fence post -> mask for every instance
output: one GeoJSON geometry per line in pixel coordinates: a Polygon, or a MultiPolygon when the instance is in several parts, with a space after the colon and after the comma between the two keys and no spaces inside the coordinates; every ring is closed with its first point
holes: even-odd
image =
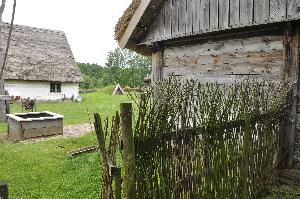
{"type": "Polygon", "coordinates": [[[132,124],[132,104],[130,103],[123,103],[120,105],[121,113],[121,126],[123,145],[123,161],[124,175],[123,179],[124,185],[124,198],[127,199],[134,199],[135,197],[135,152],[133,135],[132,124]]]}
{"type": "Polygon", "coordinates": [[[1,183],[0,181],[0,199],[8,199],[8,188],[7,184],[1,183]]]}
{"type": "Polygon", "coordinates": [[[245,199],[249,198],[249,191],[248,189],[249,185],[248,181],[249,171],[249,162],[250,148],[251,124],[250,117],[247,113],[246,115],[245,120],[245,126],[243,140],[243,160],[241,173],[242,177],[242,199],[245,199]]]}
{"type": "Polygon", "coordinates": [[[118,168],[115,175],[115,199],[121,199],[122,186],[121,183],[122,185],[121,174],[121,168],[118,168]]]}
{"type": "Polygon", "coordinates": [[[284,112],[284,116],[281,121],[280,123],[278,139],[279,143],[278,147],[277,168],[278,169],[280,170],[287,169],[291,168],[293,166],[294,144],[295,140],[296,122],[296,117],[297,95],[297,88],[295,84],[294,83],[288,93],[287,100],[287,106],[285,111],[284,112]]]}

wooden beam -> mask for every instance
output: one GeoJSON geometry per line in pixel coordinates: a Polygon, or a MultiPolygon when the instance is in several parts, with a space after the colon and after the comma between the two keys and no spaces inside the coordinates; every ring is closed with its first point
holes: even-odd
{"type": "Polygon", "coordinates": [[[92,146],[91,147],[87,147],[74,150],[73,150],[69,152],[68,151],[68,156],[71,157],[76,157],[82,154],[84,154],[94,152],[98,150],[99,148],[100,147],[92,146]]]}
{"type": "Polygon", "coordinates": [[[123,163],[124,175],[123,179],[124,183],[123,198],[126,199],[134,199],[135,197],[135,151],[133,134],[132,123],[132,104],[130,103],[123,103],[120,105],[121,119],[121,126],[123,145],[123,163]]]}
{"type": "Polygon", "coordinates": [[[115,199],[121,199],[122,187],[121,169],[122,168],[117,168],[115,172],[115,177],[114,175],[115,179],[115,199]]]}
{"type": "Polygon", "coordinates": [[[8,199],[8,188],[7,184],[3,183],[0,182],[0,198],[3,199],[8,199]]]}
{"type": "Polygon", "coordinates": [[[161,50],[159,51],[157,51],[152,54],[152,73],[151,82],[153,87],[155,87],[156,83],[161,80],[162,80],[163,74],[162,75],[163,63],[163,51],[161,50]]]}
{"type": "Polygon", "coordinates": [[[126,48],[125,47],[133,32],[137,26],[141,18],[145,12],[145,11],[149,5],[149,3],[152,1],[150,0],[141,0],[141,2],[131,19],[126,29],[119,42],[118,42],[120,47],[122,48],[126,48]]]}
{"type": "Polygon", "coordinates": [[[256,29],[250,28],[243,28],[232,30],[230,29],[217,32],[210,33],[206,33],[199,36],[200,35],[176,39],[165,41],[163,43],[164,46],[168,47],[175,46],[188,45],[192,45],[196,43],[204,43],[208,41],[209,40],[215,41],[233,38],[238,38],[236,39],[243,38],[256,37],[260,37],[267,34],[268,35],[282,35],[283,30],[282,25],[278,25],[270,24],[272,25],[267,25],[257,26],[256,29]]]}
{"type": "Polygon", "coordinates": [[[297,94],[299,91],[299,30],[299,25],[295,24],[292,22],[287,22],[285,26],[284,35],[284,62],[283,75],[287,83],[292,86],[292,88],[289,99],[290,103],[291,103],[286,115],[283,130],[284,128],[284,135],[282,136],[285,141],[282,143],[285,145],[279,148],[284,149],[284,152],[280,152],[283,156],[281,162],[282,162],[281,167],[288,168],[292,168],[294,161],[294,153],[296,129],[297,117],[297,94]]]}

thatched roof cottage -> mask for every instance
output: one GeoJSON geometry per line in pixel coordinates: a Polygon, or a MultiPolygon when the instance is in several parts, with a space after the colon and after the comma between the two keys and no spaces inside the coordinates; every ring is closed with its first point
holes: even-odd
{"type": "MultiPolygon", "coordinates": [[[[276,81],[284,81],[296,85],[298,94],[300,87],[300,47],[300,0],[295,0],[134,0],[119,21],[115,30],[115,36],[121,48],[127,48],[148,56],[152,56],[152,81],[154,86],[156,81],[172,75],[180,76],[184,79],[197,79],[202,82],[210,82],[229,83],[246,78],[272,79],[276,81]]],[[[288,165],[293,164],[293,159],[300,162],[300,103],[299,98],[290,111],[290,118],[291,124],[287,127],[289,144],[285,158],[288,165]]]]}
{"type": "MultiPolygon", "coordinates": [[[[77,65],[70,47],[64,32],[18,25],[14,25],[8,55],[7,63],[4,70],[4,79],[5,83],[4,88],[10,95],[41,100],[60,100],[58,99],[77,97],[79,94],[79,83],[83,81],[82,75],[77,65]]],[[[9,25],[4,23],[3,26],[4,44],[6,42],[9,30],[9,25]]]]}

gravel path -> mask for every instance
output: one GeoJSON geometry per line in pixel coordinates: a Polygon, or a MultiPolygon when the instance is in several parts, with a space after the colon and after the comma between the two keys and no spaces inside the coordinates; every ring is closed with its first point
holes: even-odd
{"type": "MultiPolygon", "coordinates": [[[[41,137],[29,139],[27,139],[23,141],[20,142],[22,143],[33,143],[50,140],[55,139],[60,139],[74,137],[79,137],[84,135],[90,132],[94,131],[94,127],[90,124],[86,123],[87,124],[82,124],[70,125],[64,126],[64,131],[63,135],[58,135],[45,137],[41,137]]],[[[5,133],[1,136],[0,134],[0,140],[5,141],[3,142],[9,143],[8,139],[7,141],[7,136],[5,133]]]]}

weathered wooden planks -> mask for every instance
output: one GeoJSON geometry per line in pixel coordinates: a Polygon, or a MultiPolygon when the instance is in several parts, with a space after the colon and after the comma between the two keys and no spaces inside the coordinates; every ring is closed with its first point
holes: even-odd
{"type": "Polygon", "coordinates": [[[153,24],[153,31],[154,29],[153,33],[153,37],[156,41],[158,39],[160,34],[160,30],[158,26],[159,20],[156,20],[153,24]]]}
{"type": "Polygon", "coordinates": [[[240,0],[240,27],[246,26],[252,24],[253,20],[253,1],[251,0],[240,0]]]}
{"type": "Polygon", "coordinates": [[[299,131],[297,122],[299,122],[298,118],[300,114],[297,110],[297,104],[299,104],[299,99],[295,96],[299,96],[299,77],[300,53],[299,49],[300,43],[300,24],[292,23],[287,23],[284,29],[284,51],[285,53],[284,74],[287,81],[288,82],[293,85],[293,89],[291,93],[293,97],[292,104],[289,109],[289,113],[286,122],[285,120],[287,128],[285,129],[286,133],[287,146],[286,149],[286,155],[285,159],[287,168],[291,168],[294,161],[297,162],[300,155],[297,151],[299,148],[300,139],[299,138],[299,131]]]}
{"type": "Polygon", "coordinates": [[[230,0],[230,10],[229,14],[230,18],[229,17],[230,23],[229,21],[230,27],[238,27],[240,23],[239,4],[240,6],[239,1],[240,0],[230,0]]]}
{"type": "Polygon", "coordinates": [[[281,68],[283,64],[283,51],[282,36],[268,36],[264,37],[256,37],[245,39],[233,39],[216,42],[209,42],[202,44],[167,48],[164,53],[164,62],[162,72],[164,78],[171,75],[178,75],[190,79],[198,79],[204,82],[225,81],[233,81],[243,76],[243,77],[248,76],[260,78],[272,78],[278,81],[281,79],[281,68]]]}
{"type": "Polygon", "coordinates": [[[156,22],[156,27],[157,31],[155,31],[155,38],[164,38],[165,34],[164,21],[165,11],[164,9],[162,10],[158,13],[158,20],[156,22]]]}
{"type": "Polygon", "coordinates": [[[254,0],[254,23],[257,24],[263,24],[267,22],[269,18],[269,11],[270,1],[268,0],[254,0]]]}
{"type": "Polygon", "coordinates": [[[288,19],[300,19],[300,1],[298,0],[288,0],[287,10],[288,14],[288,19]]]}
{"type": "Polygon", "coordinates": [[[218,5],[218,0],[210,0],[209,6],[210,4],[209,16],[210,26],[210,30],[213,31],[217,29],[218,27],[218,23],[219,15],[218,11],[219,9],[218,5]]]}
{"type": "Polygon", "coordinates": [[[178,36],[182,36],[185,35],[186,31],[186,25],[187,23],[186,18],[187,14],[186,5],[186,0],[177,0],[178,2],[178,22],[179,20],[178,25],[178,36]]]}
{"type": "Polygon", "coordinates": [[[172,2],[172,37],[176,37],[178,33],[178,0],[171,0],[172,2]]]}
{"type": "Polygon", "coordinates": [[[194,4],[192,3],[195,1],[191,0],[186,0],[186,27],[185,25],[186,29],[186,34],[192,34],[193,32],[193,8],[194,4]]]}
{"type": "Polygon", "coordinates": [[[227,29],[229,26],[229,0],[219,0],[219,11],[218,15],[219,13],[218,19],[219,17],[219,27],[217,28],[222,29],[227,29]]]}
{"type": "Polygon", "coordinates": [[[276,22],[277,21],[281,21],[285,19],[286,17],[286,11],[287,1],[285,0],[270,0],[270,21],[276,22]]]}
{"type": "Polygon", "coordinates": [[[147,34],[141,43],[146,43],[181,37],[222,30],[230,28],[234,28],[271,23],[289,20],[300,19],[300,0],[166,0],[162,6],[161,10],[156,14],[156,18],[153,23],[147,34]]]}
{"type": "Polygon", "coordinates": [[[192,0],[193,10],[192,9],[193,19],[193,23],[192,21],[193,29],[193,33],[195,34],[200,32],[200,19],[201,21],[199,13],[200,9],[200,2],[202,1],[198,0],[199,1],[192,0]]]}
{"type": "Polygon", "coordinates": [[[172,11],[171,13],[172,9],[172,1],[166,1],[164,6],[165,20],[164,28],[165,36],[166,39],[171,38],[172,32],[172,11]]]}
{"type": "Polygon", "coordinates": [[[151,77],[152,77],[151,82],[153,85],[151,86],[155,86],[155,82],[160,81],[162,78],[163,59],[163,52],[159,51],[155,53],[153,53],[152,58],[152,73],[151,77]]]}
{"type": "Polygon", "coordinates": [[[199,13],[200,17],[200,32],[208,32],[209,28],[209,23],[210,21],[209,16],[209,12],[210,6],[209,8],[210,3],[209,0],[201,0],[200,5],[199,13]]]}
{"type": "Polygon", "coordinates": [[[87,147],[74,150],[73,150],[69,152],[68,151],[68,156],[71,157],[76,157],[82,154],[84,154],[94,152],[99,149],[99,147],[93,146],[89,147],[87,147]]]}

